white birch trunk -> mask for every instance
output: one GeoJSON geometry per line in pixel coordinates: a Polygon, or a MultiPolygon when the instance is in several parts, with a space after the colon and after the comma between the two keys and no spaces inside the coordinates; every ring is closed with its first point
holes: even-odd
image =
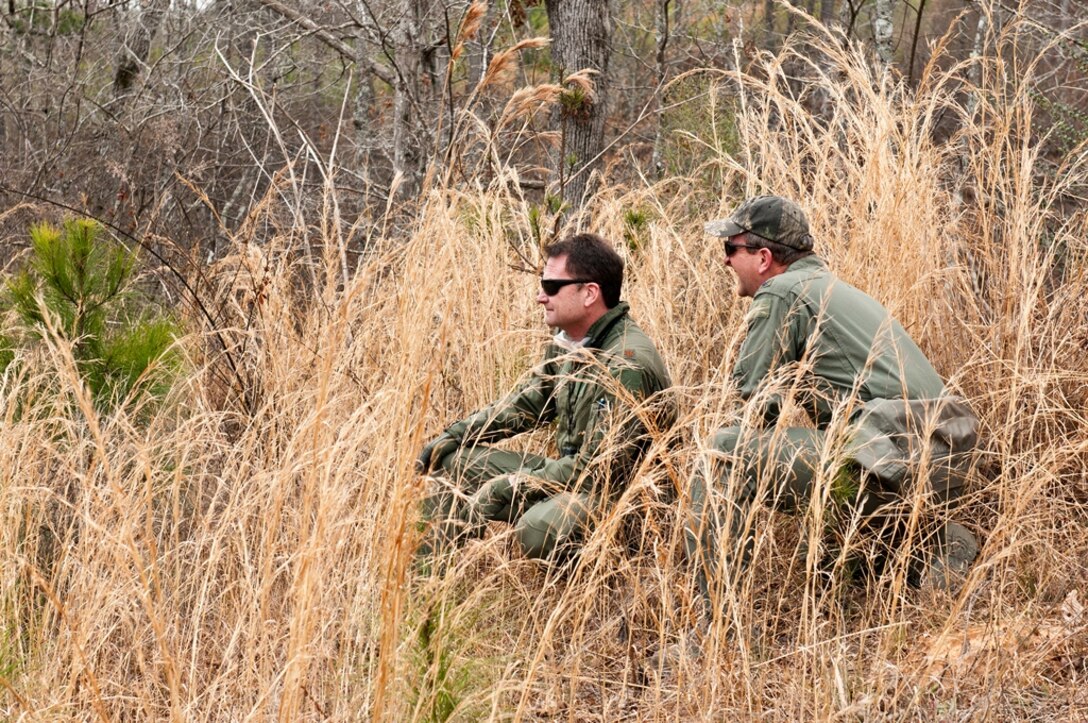
{"type": "Polygon", "coordinates": [[[393,34],[396,51],[396,72],[393,127],[393,145],[394,149],[393,166],[395,176],[399,178],[398,197],[416,197],[421,186],[424,151],[417,127],[427,119],[418,118],[416,112],[421,84],[422,53],[420,0],[402,0],[400,15],[393,34]]]}
{"type": "Polygon", "coordinates": [[[872,25],[875,49],[879,61],[886,67],[892,63],[894,50],[893,45],[894,30],[893,13],[893,0],[875,0],[874,9],[874,15],[872,25]]]}

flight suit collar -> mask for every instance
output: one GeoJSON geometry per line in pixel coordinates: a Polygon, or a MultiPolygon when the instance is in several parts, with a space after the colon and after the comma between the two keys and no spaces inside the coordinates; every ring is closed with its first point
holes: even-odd
{"type": "Polygon", "coordinates": [[[789,271],[827,270],[827,266],[826,262],[818,256],[814,254],[796,260],[787,267],[788,272],[789,271]]]}
{"type": "Polygon", "coordinates": [[[610,309],[595,322],[589,329],[586,336],[587,346],[599,348],[607,337],[609,333],[616,323],[626,316],[629,310],[629,304],[625,301],[621,301],[614,307],[610,309]]]}
{"type": "Polygon", "coordinates": [[[817,255],[813,254],[794,261],[782,272],[771,277],[766,280],[760,285],[759,290],[770,288],[772,284],[779,284],[788,282],[784,279],[781,279],[785,274],[823,272],[828,271],[828,267],[825,261],[817,255]]]}

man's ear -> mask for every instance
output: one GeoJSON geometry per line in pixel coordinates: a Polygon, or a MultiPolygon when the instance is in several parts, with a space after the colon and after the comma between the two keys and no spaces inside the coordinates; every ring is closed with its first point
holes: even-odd
{"type": "Polygon", "coordinates": [[[759,273],[764,273],[770,270],[774,263],[773,255],[771,251],[765,247],[759,249],[758,253],[760,257],[760,263],[758,267],[759,273]]]}
{"type": "Polygon", "coordinates": [[[584,304],[587,308],[594,305],[598,299],[602,298],[602,293],[600,287],[596,282],[590,282],[585,285],[585,289],[589,292],[586,297],[584,304]]]}

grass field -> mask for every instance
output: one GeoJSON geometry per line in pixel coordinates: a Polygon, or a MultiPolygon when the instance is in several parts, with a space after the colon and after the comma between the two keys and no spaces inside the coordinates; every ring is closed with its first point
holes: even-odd
{"type": "Polygon", "coordinates": [[[418,576],[411,565],[424,482],[412,470],[420,446],[445,425],[506,391],[535,359],[548,335],[534,301],[536,276],[518,269],[540,261],[535,212],[507,169],[485,187],[434,184],[409,232],[376,233],[346,278],[342,245],[358,231],[331,204],[292,209],[288,175],[235,238],[235,253],[207,270],[239,376],[226,372],[214,337],[195,332],[181,342],[195,370],[176,385],[167,403],[140,413],[98,415],[81,386],[65,342],[43,342],[0,387],[0,714],[9,719],[548,720],[1076,720],[1088,717],[1088,292],[1086,283],[1088,155],[1083,145],[1062,159],[1046,158],[1033,122],[1030,67],[1011,47],[968,87],[959,69],[932,69],[917,91],[906,92],[853,55],[825,49],[822,122],[791,96],[782,68],[809,60],[789,54],[761,59],[746,73],[707,72],[721,90],[697,101],[729,108],[730,127],[693,127],[685,140],[706,160],[683,177],[606,188],[592,206],[592,229],[623,245],[629,268],[625,296],[671,368],[682,413],[673,444],[663,438],[617,505],[600,520],[576,566],[559,571],[519,557],[501,525],[467,546],[444,574],[418,576]],[[826,583],[799,549],[821,539],[821,505],[797,516],[764,511],[752,570],[720,595],[712,625],[696,647],[697,610],[677,524],[703,439],[733,416],[738,402],[727,384],[747,303],[737,299],[717,241],[702,235],[702,224],[758,191],[792,196],[809,210],[819,252],[839,275],[882,301],[902,321],[953,388],[970,400],[982,420],[982,450],[961,516],[984,546],[964,588],[954,595],[908,588],[900,565],[867,584],[826,583]]]}

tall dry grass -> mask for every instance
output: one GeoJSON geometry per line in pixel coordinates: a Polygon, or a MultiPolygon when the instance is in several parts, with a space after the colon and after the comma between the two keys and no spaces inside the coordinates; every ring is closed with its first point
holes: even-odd
{"type": "Polygon", "coordinates": [[[501,394],[529,367],[547,337],[534,301],[535,277],[514,268],[540,259],[529,207],[508,169],[487,186],[432,188],[409,235],[377,233],[345,281],[344,240],[360,232],[337,217],[335,202],[313,210],[290,206],[296,174],[288,172],[235,240],[236,253],[210,270],[251,406],[245,407],[198,335],[185,341],[196,370],[148,423],[95,414],[64,343],[47,343],[1,384],[0,707],[10,719],[356,720],[507,719],[1073,719],[1088,714],[1084,596],[1088,573],[1088,390],[1085,213],[1062,210],[1085,196],[1088,162],[1083,147],[1057,163],[1042,157],[1030,99],[1031,64],[1017,57],[1015,28],[1006,27],[975,88],[964,85],[965,68],[931,69],[915,93],[874,71],[864,57],[819,39],[819,62],[793,51],[755,59],[744,72],[713,72],[716,91],[701,101],[735,109],[736,147],[707,127],[691,130],[706,143],[706,165],[688,177],[605,191],[594,207],[594,229],[615,240],[630,231],[624,211],[641,208],[650,218],[629,258],[626,296],[671,368],[683,414],[674,441],[662,440],[618,503],[599,522],[576,565],[562,571],[519,558],[501,526],[463,549],[446,572],[424,577],[412,568],[422,484],[411,468],[420,445],[443,425],[501,394]],[[757,191],[793,196],[809,209],[820,252],[837,272],[890,307],[983,420],[983,454],[961,516],[984,542],[981,557],[957,595],[908,588],[901,563],[870,582],[827,581],[799,550],[821,541],[821,505],[800,516],[762,512],[752,568],[721,593],[704,637],[679,534],[687,481],[706,435],[732,417],[737,403],[727,384],[745,309],[701,224],[757,191]],[[816,79],[801,99],[789,83],[799,68],[816,79]],[[952,116],[959,120],[950,138],[934,132],[952,116]],[[829,111],[822,122],[808,110],[819,100],[829,111]]]}

